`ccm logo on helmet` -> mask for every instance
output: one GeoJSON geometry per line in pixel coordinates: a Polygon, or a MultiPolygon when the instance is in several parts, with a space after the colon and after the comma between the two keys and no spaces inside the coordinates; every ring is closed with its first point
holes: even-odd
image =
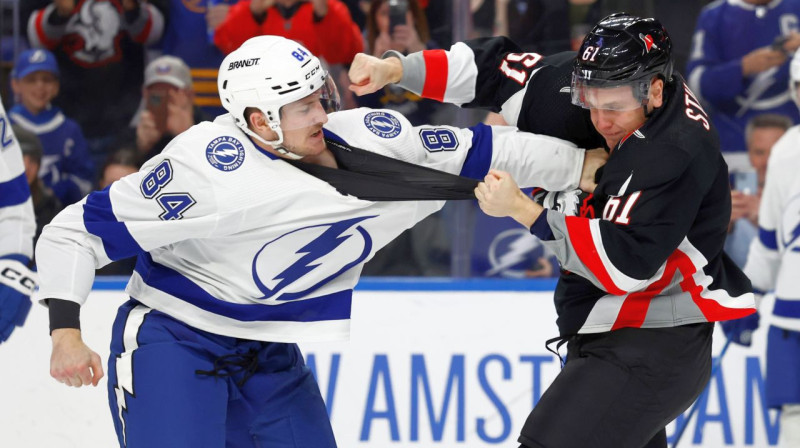
{"type": "Polygon", "coordinates": [[[229,64],[228,71],[244,67],[249,67],[258,64],[260,58],[252,58],[250,59],[242,60],[238,61],[234,61],[229,64]]]}
{"type": "Polygon", "coordinates": [[[317,66],[310,71],[310,72],[305,75],[305,79],[308,80],[313,76],[321,69],[320,65],[317,65],[317,66]]]}

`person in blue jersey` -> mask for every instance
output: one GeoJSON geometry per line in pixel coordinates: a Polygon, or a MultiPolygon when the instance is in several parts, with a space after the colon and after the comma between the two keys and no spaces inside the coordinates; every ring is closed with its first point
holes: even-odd
{"type": "Polygon", "coordinates": [[[800,45],[800,0],[718,0],[705,7],[698,18],[693,38],[692,49],[687,66],[687,82],[698,97],[709,109],[709,114],[720,135],[721,151],[741,154],[730,158],[732,167],[747,167],[746,154],[745,126],[752,117],[768,112],[788,115],[796,124],[800,119],[800,115],[792,102],[787,88],[788,76],[788,58],[800,45]]]}
{"type": "Polygon", "coordinates": [[[41,49],[23,51],[18,57],[12,73],[11,85],[17,100],[8,113],[13,123],[37,135],[42,143],[43,151],[39,175],[45,186],[51,189],[62,204],[67,205],[78,201],[91,191],[94,180],[94,165],[88,151],[87,144],[80,127],[76,122],[65,116],[62,110],[51,103],[59,93],[59,70],[55,57],[50,51],[41,49]]]}
{"type": "Polygon", "coordinates": [[[198,124],[181,134],[137,172],[67,208],[45,228],[36,249],[41,285],[36,296],[49,304],[52,343],[51,376],[69,386],[97,385],[104,373],[99,356],[81,341],[79,310],[90,291],[95,269],[116,260],[137,255],[137,265],[126,290],[131,299],[120,308],[112,332],[108,385],[109,399],[120,447],[252,447],[261,446],[334,447],[336,443],[319,389],[295,343],[348,338],[352,294],[365,262],[400,233],[442,207],[444,199],[473,198],[472,190],[492,165],[512,172],[525,184],[552,189],[593,188],[595,170],[605,161],[605,153],[581,149],[568,142],[506,128],[479,125],[465,130],[446,126],[414,126],[394,111],[365,109],[336,112],[339,94],[319,59],[298,43],[275,35],[252,38],[224,59],[217,85],[229,114],[198,124]]]}
{"type": "Polygon", "coordinates": [[[0,99],[0,344],[7,340],[15,328],[23,325],[31,307],[30,296],[35,286],[35,277],[28,267],[33,254],[33,239],[36,228],[32,201],[24,166],[20,146],[12,131],[11,124],[0,99]]]}

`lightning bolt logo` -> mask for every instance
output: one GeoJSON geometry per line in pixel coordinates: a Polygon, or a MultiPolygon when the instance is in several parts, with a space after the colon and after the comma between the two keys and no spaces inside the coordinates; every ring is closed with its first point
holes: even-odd
{"type": "Polygon", "coordinates": [[[229,157],[233,157],[237,155],[238,154],[238,150],[234,148],[216,148],[213,153],[216,156],[229,157]]]}
{"type": "Polygon", "coordinates": [[[265,244],[255,256],[252,265],[252,274],[257,287],[264,295],[261,299],[269,299],[279,295],[275,300],[284,301],[302,298],[326,284],[344,272],[362,262],[371,253],[372,243],[369,233],[356,224],[376,216],[368,216],[349,219],[334,223],[308,227],[292,231],[265,244]],[[353,250],[357,243],[341,247],[346,241],[355,236],[360,236],[363,241],[363,246],[359,252],[354,254],[353,250]],[[289,265],[266,281],[259,276],[259,271],[277,270],[280,264],[289,265]],[[300,291],[282,292],[292,285],[299,284],[301,280],[312,281],[312,285],[300,291]],[[290,265],[286,260],[285,249],[296,244],[303,244],[294,253],[294,258],[290,258],[290,265]],[[259,258],[267,261],[267,269],[259,268],[259,258]],[[302,243],[310,237],[309,233],[316,235],[310,242],[302,243]]]}
{"type": "Polygon", "coordinates": [[[375,111],[369,113],[364,116],[364,123],[369,130],[374,134],[384,138],[393,138],[400,134],[402,127],[401,122],[395,117],[387,112],[379,111],[375,111]]]}
{"type": "Polygon", "coordinates": [[[525,260],[531,252],[535,250],[540,245],[539,241],[524,229],[510,229],[498,234],[492,242],[489,249],[489,260],[493,268],[486,272],[485,276],[492,276],[504,271],[509,271],[504,274],[515,274],[508,269],[525,260]],[[508,243],[506,251],[502,253],[498,256],[497,253],[501,251],[500,247],[503,241],[511,238],[511,243],[508,243]]]}
{"type": "Polygon", "coordinates": [[[127,401],[127,397],[131,396],[135,397],[134,387],[133,364],[133,355],[138,346],[137,336],[146,316],[152,309],[137,304],[129,313],[124,326],[122,338],[123,352],[116,357],[115,366],[117,383],[114,387],[118,414],[117,415],[122,426],[123,443],[127,444],[126,424],[124,411],[128,410],[127,401]]]}
{"type": "Polygon", "coordinates": [[[383,119],[375,119],[372,123],[375,127],[386,132],[390,131],[393,127],[392,123],[387,122],[383,119]]]}
{"type": "Polygon", "coordinates": [[[206,157],[209,163],[216,168],[222,171],[232,171],[241,166],[244,161],[245,155],[244,147],[238,139],[230,136],[222,136],[214,139],[207,145],[206,152],[206,157]]]}

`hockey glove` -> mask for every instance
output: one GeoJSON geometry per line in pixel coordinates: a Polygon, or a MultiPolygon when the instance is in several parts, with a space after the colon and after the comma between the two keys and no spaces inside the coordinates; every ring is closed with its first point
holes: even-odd
{"type": "Polygon", "coordinates": [[[3,258],[0,262],[0,343],[5,341],[16,327],[23,325],[31,308],[30,296],[35,288],[35,274],[19,261],[3,258]]]}
{"type": "Polygon", "coordinates": [[[751,345],[753,332],[759,327],[759,313],[758,312],[738,319],[719,322],[727,338],[737,344],[748,347],[751,345]]]}

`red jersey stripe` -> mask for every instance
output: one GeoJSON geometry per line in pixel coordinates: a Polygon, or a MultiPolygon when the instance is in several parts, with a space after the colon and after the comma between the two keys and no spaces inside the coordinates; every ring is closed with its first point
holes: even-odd
{"type": "Polygon", "coordinates": [[[422,97],[432,99],[443,102],[447,84],[448,74],[448,66],[447,55],[444,50],[425,50],[423,56],[426,67],[426,77],[422,93],[422,97]]]}
{"type": "Polygon", "coordinates": [[[41,9],[43,10],[38,11],[37,15],[35,19],[35,29],[38,37],[40,41],[47,49],[51,50],[55,49],[59,42],[49,38],[44,31],[42,24],[44,18],[45,12],[45,8],[41,9]]]}
{"type": "Polygon", "coordinates": [[[677,267],[680,271],[684,279],[680,284],[682,290],[690,294],[693,300],[705,317],[710,322],[737,319],[755,313],[755,308],[728,308],[711,299],[705,298],[701,296],[703,288],[694,281],[693,275],[697,272],[697,268],[692,262],[688,255],[677,249],[672,257],[675,257],[677,267]]]}
{"type": "Polygon", "coordinates": [[[616,286],[607,271],[597,251],[590,229],[590,220],[585,218],[575,217],[566,217],[565,221],[570,240],[574,249],[582,263],[589,269],[600,282],[608,293],[615,295],[624,295],[625,292],[616,286]]]}

